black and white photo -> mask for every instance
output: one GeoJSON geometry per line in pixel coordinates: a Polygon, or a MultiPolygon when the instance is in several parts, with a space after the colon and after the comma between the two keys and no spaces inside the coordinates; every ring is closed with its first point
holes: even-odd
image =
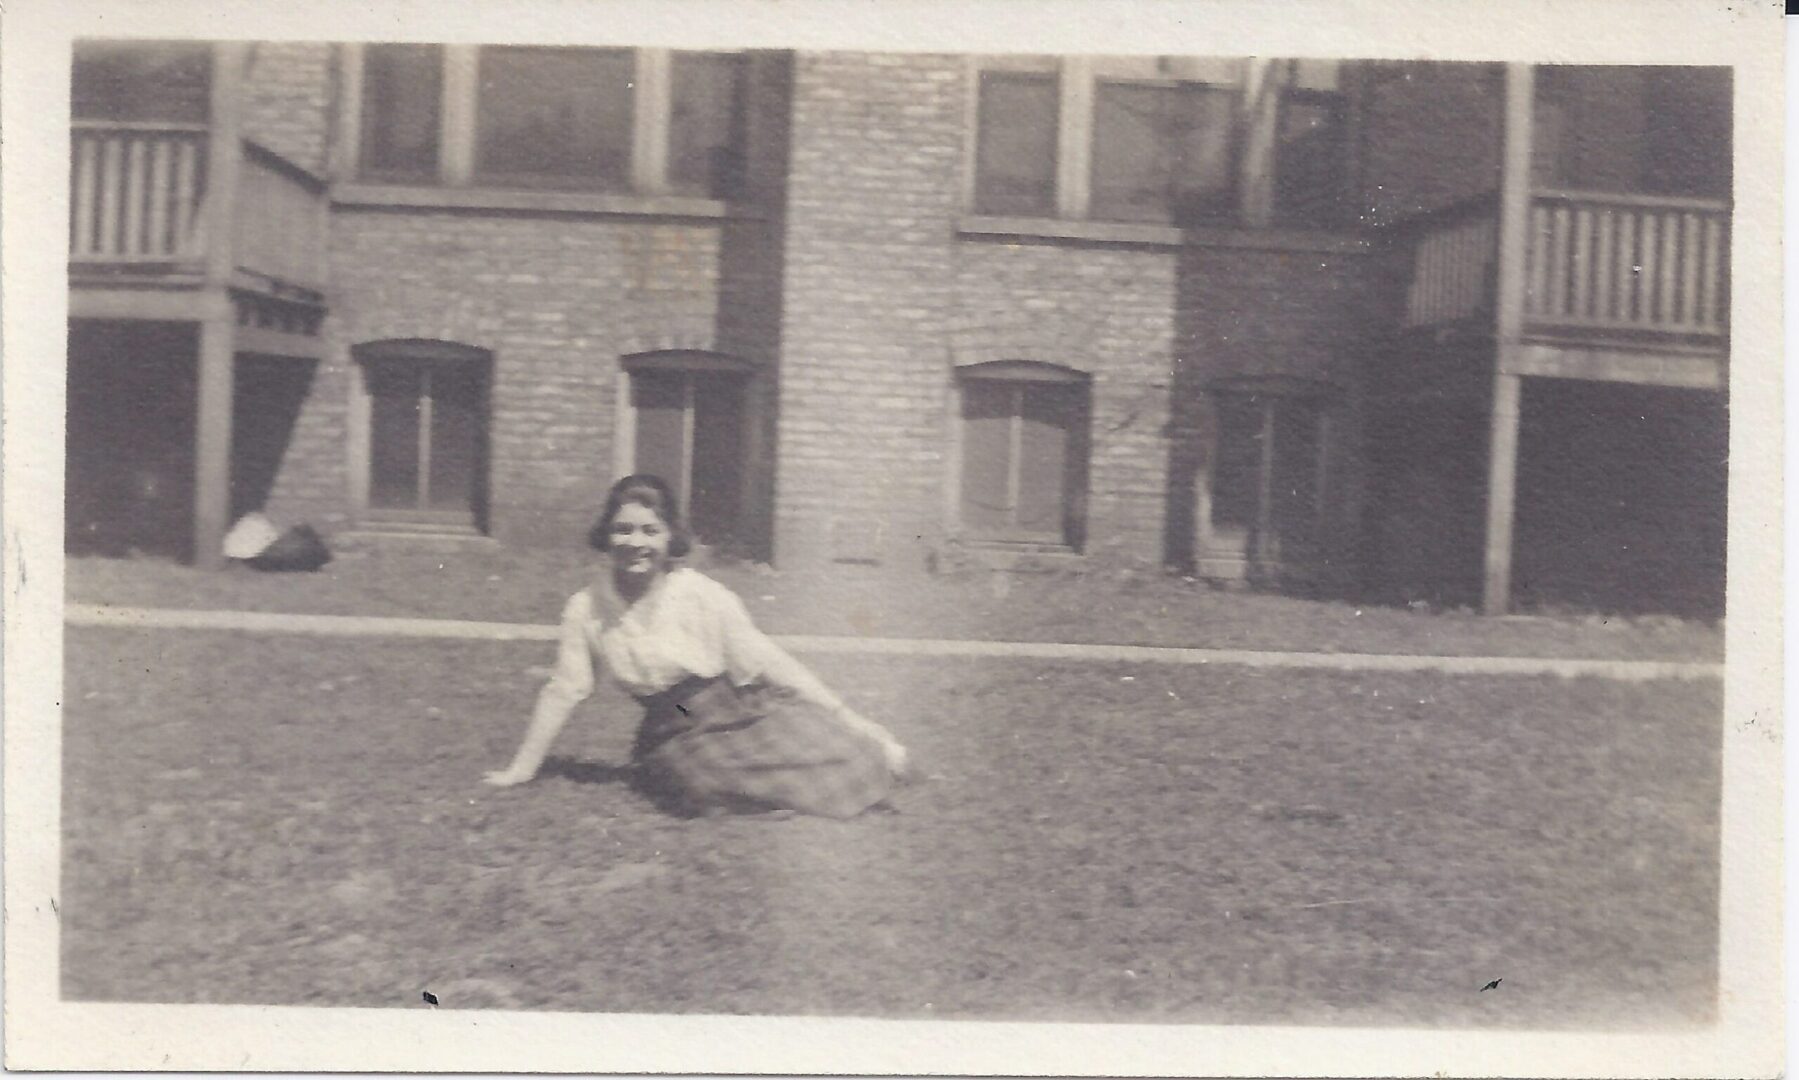
{"type": "Polygon", "coordinates": [[[714,28],[609,5],[473,5],[459,13],[220,22],[30,13],[48,56],[9,80],[8,151],[7,502],[7,545],[8,619],[8,907],[13,937],[8,997],[58,1019],[7,1050],[13,1065],[174,1067],[741,1072],[1266,1072],[1763,1075],[1777,1071],[1779,661],[1778,113],[1777,46],[1725,48],[1776,19],[1679,4],[1634,44],[1562,39],[1604,23],[1603,5],[1523,5],[1508,37],[1475,12],[1417,18],[1415,39],[1339,4],[1311,37],[1246,4],[1228,25],[1145,6],[1089,35],[1010,26],[1024,10],[972,3],[863,39],[826,4],[714,28]],[[343,1039],[237,1061],[222,1051],[281,1019],[454,1037],[416,1052],[343,1039]],[[504,1028],[526,1043],[510,1057],[454,1040],[504,1028]],[[21,92],[69,104],[19,122],[21,92]],[[1241,1050],[1291,1036],[1309,1057],[1241,1050]],[[21,206],[24,168],[55,197],[21,206]],[[117,1042],[69,1041],[84,1015],[117,1042]]]}

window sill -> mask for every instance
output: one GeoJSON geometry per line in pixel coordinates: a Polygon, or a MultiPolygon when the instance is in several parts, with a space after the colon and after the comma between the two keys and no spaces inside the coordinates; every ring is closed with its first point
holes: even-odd
{"type": "Polygon", "coordinates": [[[717,219],[757,216],[738,205],[721,200],[671,195],[642,195],[621,193],[380,184],[363,182],[336,184],[331,191],[332,203],[340,206],[433,209],[486,210],[666,218],[717,219]]]}
{"type": "Polygon", "coordinates": [[[965,532],[952,534],[951,541],[962,548],[973,551],[999,552],[1032,555],[1043,555],[1076,557],[1080,555],[1079,551],[1064,541],[1047,537],[1011,537],[965,532]]]}
{"type": "Polygon", "coordinates": [[[969,238],[1006,238],[1030,240],[1058,240],[1094,244],[1174,248],[1193,246],[1255,250],[1353,254],[1370,252],[1369,242],[1351,233],[1279,228],[1255,229],[1230,226],[1202,226],[1180,227],[1152,224],[1063,219],[968,215],[958,219],[957,234],[969,238]]]}
{"type": "Polygon", "coordinates": [[[993,570],[1020,572],[1083,568],[1087,563],[1084,554],[1062,543],[1010,541],[964,536],[952,537],[949,550],[945,553],[951,565],[971,565],[993,570]]]}

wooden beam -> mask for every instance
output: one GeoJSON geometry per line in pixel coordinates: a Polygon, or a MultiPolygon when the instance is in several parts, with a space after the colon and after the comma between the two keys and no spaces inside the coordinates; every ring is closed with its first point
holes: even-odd
{"type": "Polygon", "coordinates": [[[193,561],[199,568],[214,569],[223,563],[222,543],[229,524],[236,326],[230,318],[209,318],[200,324],[195,459],[193,561]]]}
{"type": "Polygon", "coordinates": [[[634,51],[632,155],[630,165],[630,177],[633,190],[641,194],[658,194],[666,192],[670,141],[670,122],[672,106],[672,55],[668,49],[642,48],[634,51]]]}
{"type": "Polygon", "coordinates": [[[631,400],[633,381],[630,373],[622,364],[617,371],[614,384],[614,409],[612,441],[612,461],[614,482],[634,472],[636,463],[636,413],[631,400]]]}
{"type": "Polygon", "coordinates": [[[728,205],[719,200],[673,195],[642,196],[622,193],[543,191],[478,187],[454,188],[413,185],[342,184],[331,187],[330,198],[336,206],[397,207],[420,209],[464,208],[542,213],[608,215],[679,218],[753,220],[762,216],[758,212],[728,205]]]}
{"type": "Polygon", "coordinates": [[[1496,315],[1497,350],[1490,426],[1483,595],[1483,610],[1490,615],[1505,614],[1510,602],[1521,378],[1506,371],[1519,345],[1524,319],[1527,234],[1529,212],[1535,68],[1532,64],[1515,62],[1506,65],[1504,134],[1500,188],[1496,315]]]}
{"type": "Polygon", "coordinates": [[[1056,190],[1057,210],[1060,217],[1071,219],[1085,219],[1090,205],[1095,84],[1092,58],[1084,56],[1063,57],[1060,74],[1059,93],[1056,190]]]}
{"type": "Polygon", "coordinates": [[[467,187],[475,173],[478,105],[479,47],[475,45],[454,44],[443,46],[444,69],[440,113],[439,172],[442,183],[467,187]]]}
{"type": "Polygon", "coordinates": [[[235,222],[242,151],[240,127],[241,89],[248,48],[244,42],[221,42],[213,44],[210,104],[210,133],[207,145],[206,191],[204,213],[206,236],[205,261],[208,284],[221,287],[229,280],[235,263],[231,232],[235,222]]]}
{"type": "Polygon", "coordinates": [[[230,309],[222,294],[203,291],[198,276],[185,278],[186,287],[166,288],[88,288],[77,285],[69,290],[69,314],[71,318],[168,321],[192,321],[215,317],[229,317],[230,309]]]}
{"type": "Polygon", "coordinates": [[[336,47],[339,81],[335,138],[330,149],[330,165],[332,178],[339,181],[354,180],[360,167],[362,110],[364,91],[364,46],[360,43],[343,43],[336,47]]]}
{"type": "Polygon", "coordinates": [[[274,356],[316,360],[323,357],[325,350],[324,342],[318,337],[261,327],[240,326],[236,330],[236,351],[274,356]]]}
{"type": "Polygon", "coordinates": [[[368,517],[371,462],[371,423],[372,405],[367,382],[367,365],[361,362],[350,362],[348,366],[349,393],[346,420],[346,492],[352,512],[359,523],[368,517]]]}
{"type": "Polygon", "coordinates": [[[1725,385],[1722,355],[1711,356],[1616,349],[1569,347],[1532,343],[1515,348],[1506,361],[1504,371],[1510,374],[1721,391],[1725,385]]]}
{"type": "Polygon", "coordinates": [[[1501,374],[1495,380],[1491,419],[1487,512],[1487,539],[1483,593],[1483,610],[1490,615],[1505,614],[1509,606],[1516,485],[1516,468],[1521,405],[1521,376],[1501,374]]]}
{"type": "Polygon", "coordinates": [[[196,411],[193,560],[198,567],[213,568],[223,564],[222,542],[229,525],[235,349],[235,312],[223,290],[234,269],[233,235],[242,155],[240,116],[243,77],[250,47],[244,42],[221,42],[213,44],[205,202],[202,212],[206,239],[204,255],[207,292],[216,299],[206,301],[208,312],[200,323],[196,411]]]}
{"type": "Polygon", "coordinates": [[[1239,179],[1239,214],[1241,223],[1250,228],[1266,227],[1272,219],[1274,170],[1277,127],[1279,121],[1282,75],[1287,62],[1251,58],[1244,82],[1244,137],[1239,179]]]}

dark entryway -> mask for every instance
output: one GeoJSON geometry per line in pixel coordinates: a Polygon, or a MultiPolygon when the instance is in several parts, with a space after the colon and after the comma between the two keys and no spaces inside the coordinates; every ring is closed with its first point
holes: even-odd
{"type": "Polygon", "coordinates": [[[1662,612],[1694,617],[1720,616],[1724,597],[1728,434],[1726,403],[1721,394],[1693,390],[1567,380],[1525,380],[1520,426],[1513,593],[1520,606],[1565,605],[1624,613],[1662,612]]]}
{"type": "Polygon", "coordinates": [[[671,486],[696,537],[710,545],[728,545],[738,538],[744,478],[745,398],[746,376],[736,372],[710,369],[642,366],[631,372],[631,403],[634,413],[633,471],[657,474],[671,486]]]}
{"type": "Polygon", "coordinates": [[[306,359],[240,354],[235,364],[231,478],[231,517],[233,522],[246,513],[264,510],[273,490],[277,476],[288,449],[300,413],[311,388],[317,362],[306,359]]]}
{"type": "Polygon", "coordinates": [[[1378,404],[1370,411],[1365,444],[1368,477],[1363,560],[1367,598],[1377,602],[1422,602],[1446,606],[1473,605],[1479,603],[1483,556],[1487,447],[1490,426],[1483,402],[1455,399],[1378,404]]]}
{"type": "Polygon", "coordinates": [[[131,321],[72,320],[68,331],[65,496],[66,547],[71,553],[121,555],[137,552],[186,559],[191,556],[194,503],[198,333],[194,324],[131,321]]]}

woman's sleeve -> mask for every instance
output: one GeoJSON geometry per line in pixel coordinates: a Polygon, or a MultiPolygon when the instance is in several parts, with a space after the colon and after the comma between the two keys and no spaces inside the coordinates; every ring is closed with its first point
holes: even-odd
{"type": "Polygon", "coordinates": [[[557,659],[551,677],[539,696],[537,711],[541,714],[547,711],[559,711],[566,714],[594,691],[594,671],[592,657],[586,638],[585,627],[589,607],[582,594],[576,594],[565,606],[560,624],[557,659]]]}
{"type": "Polygon", "coordinates": [[[726,671],[741,685],[759,679],[790,690],[807,700],[834,711],[844,709],[844,702],[810,671],[755,626],[742,600],[723,585],[715,585],[711,596],[714,616],[719,620],[726,671]]]}

